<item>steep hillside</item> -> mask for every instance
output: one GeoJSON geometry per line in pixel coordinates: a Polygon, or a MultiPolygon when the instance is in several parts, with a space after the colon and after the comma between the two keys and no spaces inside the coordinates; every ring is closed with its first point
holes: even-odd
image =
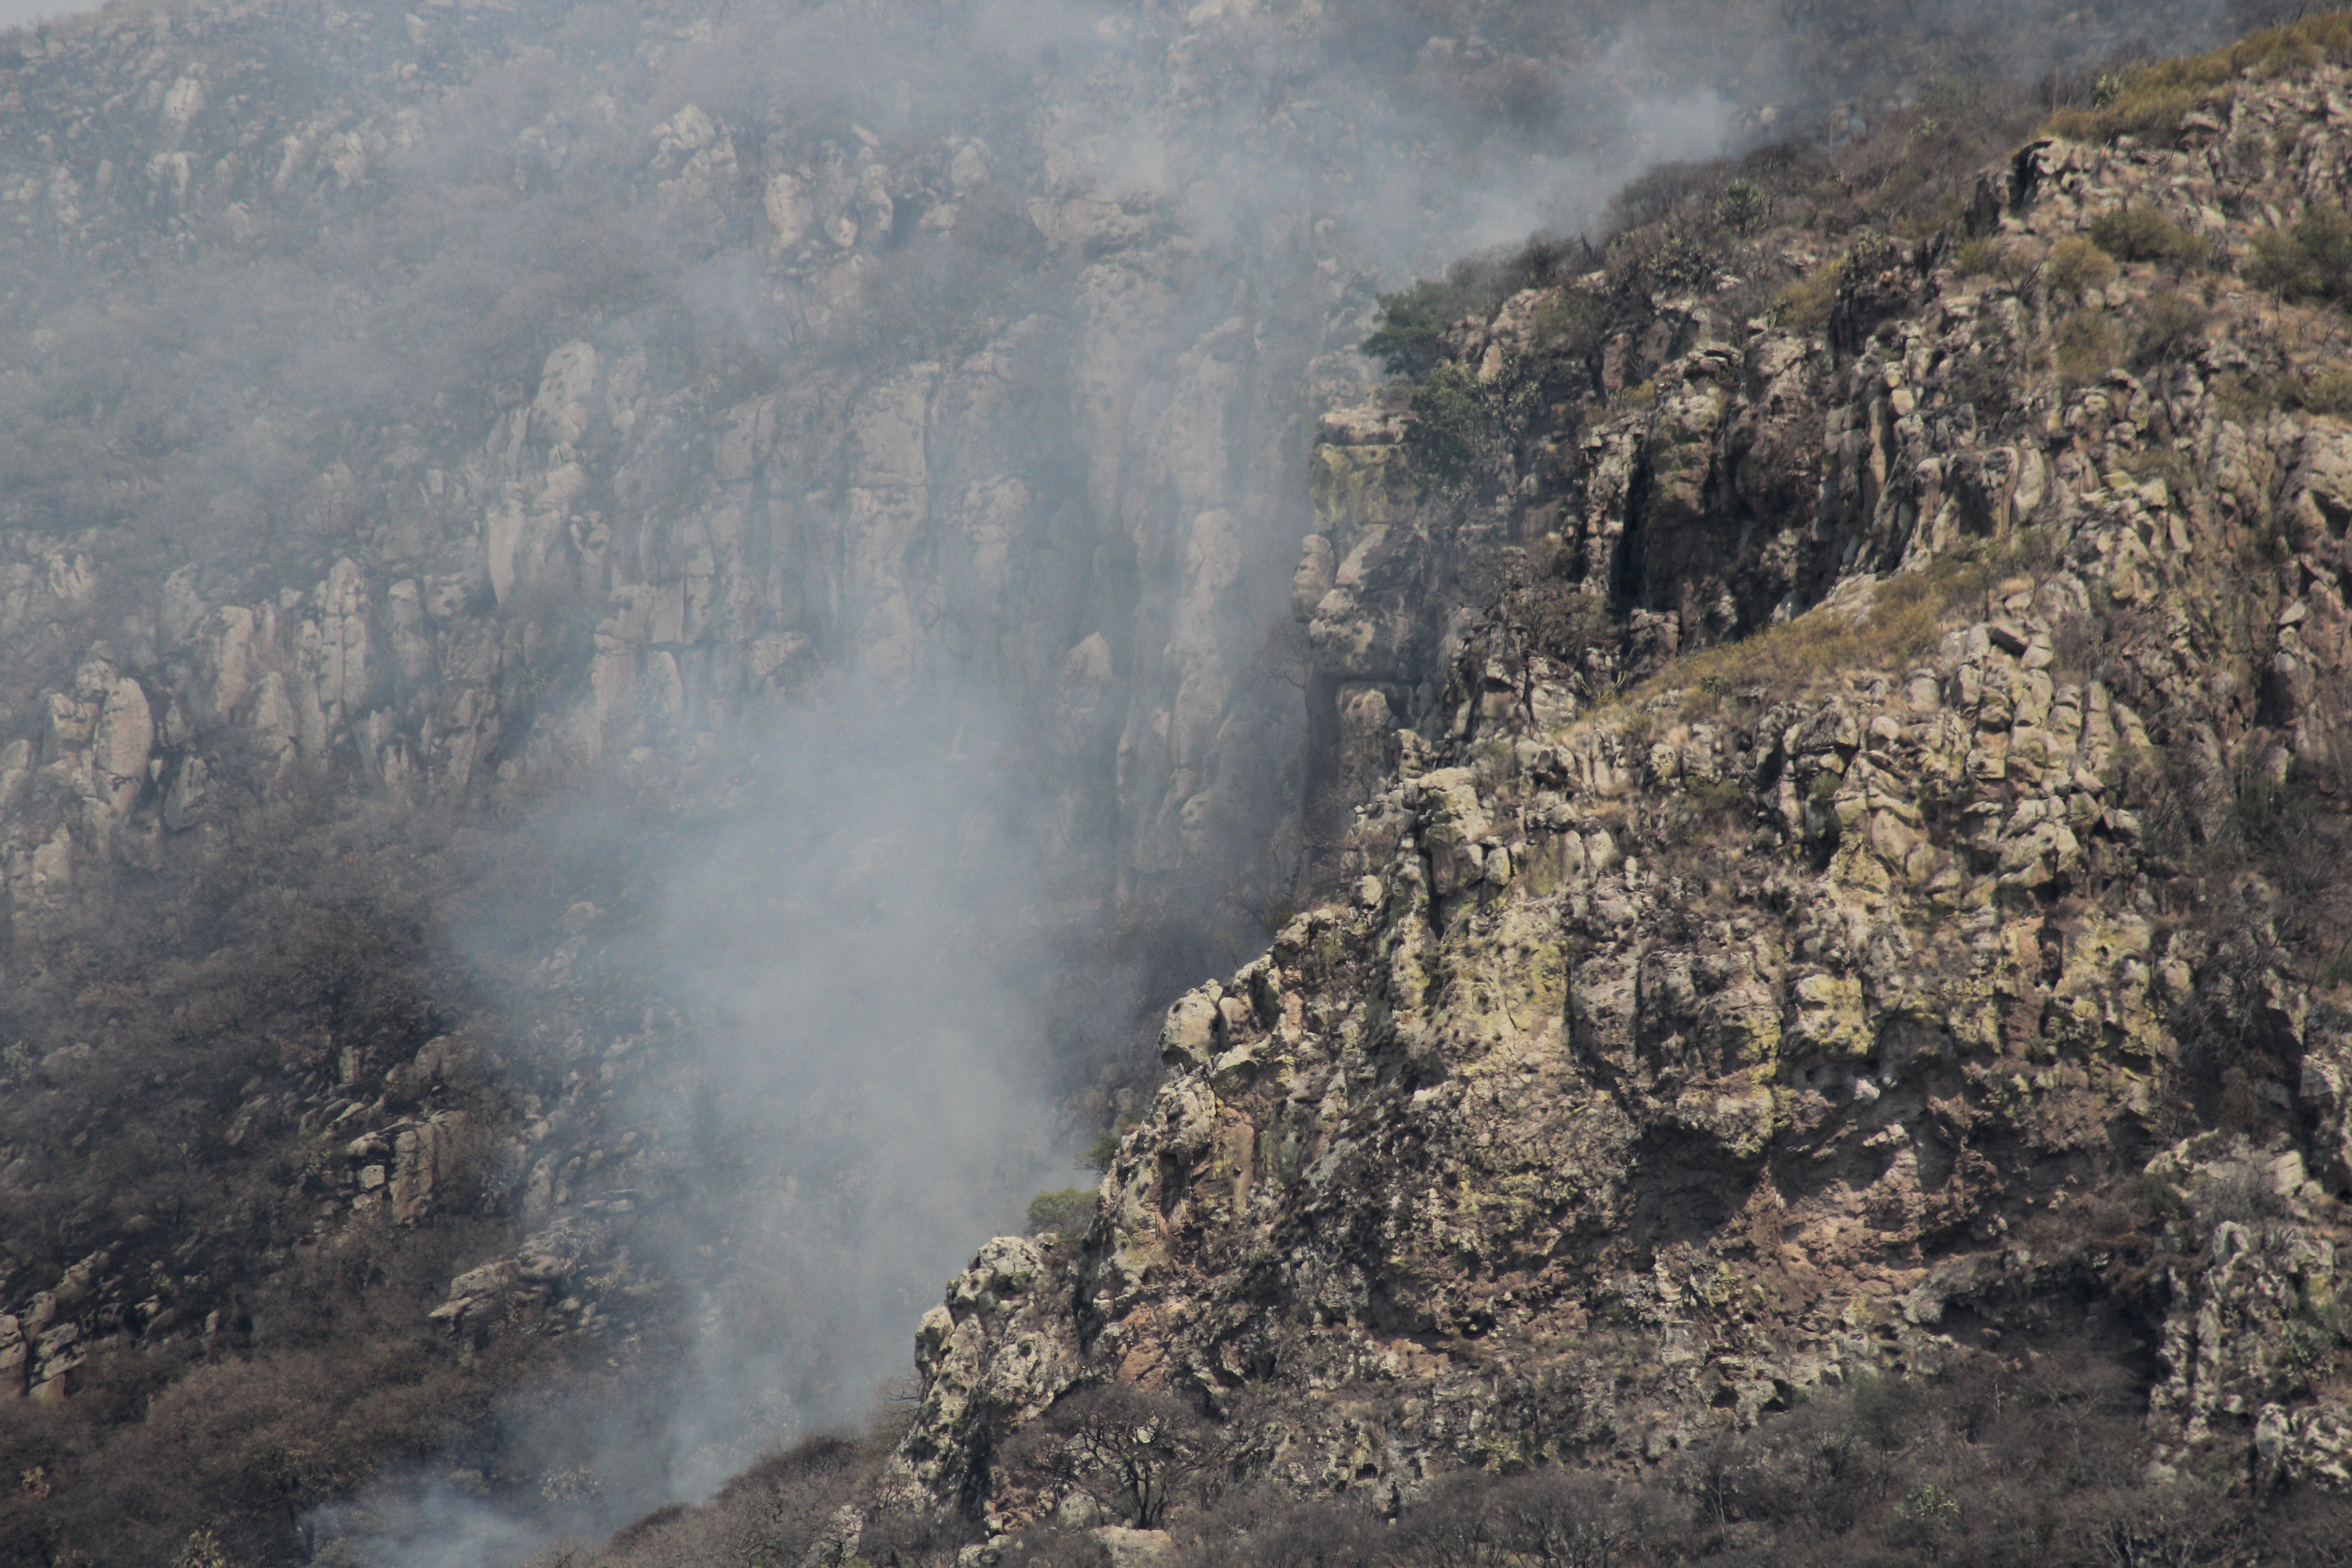
{"type": "MultiPolygon", "coordinates": [[[[2147,1464],[2254,1497],[2352,1483],[2352,1413],[2334,1274],[2352,1178],[2343,1088],[2352,1065],[2352,893],[2344,881],[2352,368],[2345,301],[2347,27],[2337,16],[2208,61],[2134,75],[1986,174],[1953,227],[1910,241],[1864,235],[1744,321],[1708,308],[1742,280],[1704,270],[1640,331],[1580,332],[1619,284],[1608,274],[1519,290],[1459,328],[1409,392],[1326,420],[1315,460],[1321,516],[1298,578],[1324,719],[1319,772],[1356,796],[1316,900],[1258,960],[1178,1001],[1160,1036],[1170,1077],[1118,1149],[1083,1234],[992,1243],[923,1329],[924,1402],[901,1458],[922,1485],[1024,1519],[1068,1484],[1013,1461],[1011,1434],[1098,1379],[1162,1390],[1252,1429],[1251,1464],[1304,1491],[1366,1485],[1408,1498],[1455,1467],[1654,1466],[1880,1375],[2019,1377],[2058,1353],[2110,1361],[2142,1390],[2147,1464]],[[1487,598],[1431,599],[1431,585],[1485,579],[1487,598]]],[[[1743,245],[1785,255],[1808,238],[1762,221],[1743,245]]]]}
{"type": "MultiPolygon", "coordinates": [[[[2138,275],[2065,282],[2040,248],[2079,213],[2068,180],[2173,177],[2139,149],[2070,165],[2072,142],[1971,206],[1951,184],[2059,102],[2160,120],[2216,83],[2187,77],[2118,100],[2112,59],[2211,43],[2265,7],[2017,5],[1915,16],[1836,1],[1050,7],[125,5],[0,42],[0,1557],[41,1562],[464,1560],[700,1496],[763,1451],[856,1421],[942,1271],[1008,1222],[1063,1152],[1140,1116],[1112,1177],[1184,1230],[1113,1206],[1068,1286],[1056,1253],[1026,1286],[1059,1359],[967,1420],[941,1357],[907,1451],[925,1484],[982,1500],[988,1442],[1079,1371],[1129,1343],[1189,1391],[1357,1376],[1409,1331],[1433,1345],[1484,1307],[1483,1266],[1382,1274],[1375,1213],[1435,1246],[1409,1162],[1475,1170],[1480,1117],[1443,1100],[1482,1052],[1539,1039],[1556,994],[1632,985],[1632,1021],[1545,1090],[1592,1187],[1542,1282],[1509,1286],[1546,1324],[1674,1244],[1694,1269],[1730,1259],[1719,1217],[1664,1201],[1719,1177],[1743,1213],[1759,1172],[1836,1134],[1801,1019],[1659,1089],[1641,954],[1728,943],[1759,1017],[1829,985],[1832,1034],[1862,1005],[1932,1017],[2023,983],[1938,936],[1883,954],[1806,925],[1871,898],[1872,933],[1967,894],[1943,863],[1855,882],[1864,834],[1819,777],[1862,746],[1788,738],[1879,654],[1819,628],[1736,640],[1829,595],[1907,599],[1899,685],[1930,653],[1924,620],[2009,590],[2011,624],[1937,700],[1970,713],[2035,615],[2116,741],[2123,814],[2063,891],[2186,966],[2215,1031],[2256,982],[2208,984],[2230,932],[2175,939],[2183,879],[2266,804],[2330,821],[2318,608],[2302,631],[2212,643],[2268,675],[2176,712],[2154,649],[2200,584],[2242,616],[2297,586],[2221,595],[2206,557],[2149,532],[2126,567],[2032,421],[2171,408],[2193,374],[2222,456],[2163,447],[2185,540],[2334,491],[2306,445],[2333,394],[2321,307],[2263,302],[2329,286],[2328,233],[2246,259],[2260,224],[2290,223],[2336,156],[2326,74],[2199,111],[2181,176],[2216,194],[2164,199],[2228,257],[2207,256],[2182,299],[2244,319],[2236,359],[2138,275]],[[1916,357],[1885,332],[2056,346],[2074,375],[2173,322],[2162,374],[2061,397],[2048,372],[1986,361],[1973,431],[1914,426],[1932,355],[1866,399],[1856,379],[1916,357]],[[1583,898],[1490,1036],[1445,998],[1450,969],[1583,898]],[[1158,1100],[1151,1020],[1282,928],[1259,1016],[1195,993],[1158,1100]],[[1353,1116],[1423,1152],[1349,1177],[1346,1226],[1303,1197],[1325,1131],[1379,1149],[1353,1116]],[[1376,283],[1546,226],[1617,240],[1487,256],[1382,315],[1376,283]],[[1260,1037],[1314,980],[1297,1066],[1255,1076],[1190,1058],[1260,1037]],[[1212,1222],[1215,1181],[1171,1106],[1261,1129],[1212,1222]],[[2233,119],[2319,92],[2307,135],[2258,149],[2233,119]],[[1967,217],[2003,286],[1920,247],[1967,217]],[[1720,907],[1662,889],[1717,835],[1720,907]],[[2123,744],[2188,758],[2204,723],[2226,799],[2123,744]],[[1291,1303],[1302,1349],[1241,1321],[1246,1291],[1291,1303]],[[1447,833],[1468,845],[1416,893],[1406,872],[1447,833]]],[[[2078,1171],[2101,1182],[2221,1113],[2263,1134],[2276,1083],[2299,1086],[2309,1014],[2273,1061],[2198,1057],[2078,1171]]],[[[1969,1166],[1952,1214],[1879,1259],[1885,1280],[2018,1202],[1969,1166]]],[[[1591,1405],[1574,1442],[1610,1453],[1685,1380],[1591,1405]]],[[[1399,1424],[1371,1473],[1398,1479],[1477,1446],[1399,1424]]],[[[1740,1353],[1845,1366],[1857,1352],[1776,1321],[1740,1353]]],[[[1936,855],[1983,802],[1956,783],[1910,826],[1936,855]]],[[[1790,1319],[1860,1298],[1859,1230],[1790,1319]]],[[[1790,1205],[1813,1225],[1866,1163],[1838,1154],[1790,1205]]],[[[1480,1247],[1530,1247],[1567,1210],[1480,1219],[1480,1247]]],[[[2177,1011],[2149,993],[2134,1036],[2164,1062],[2177,1011]]],[[[851,1486],[809,1452],[755,1474],[851,1486]]],[[[2329,916],[2293,891],[2263,943],[2329,916]]]]}

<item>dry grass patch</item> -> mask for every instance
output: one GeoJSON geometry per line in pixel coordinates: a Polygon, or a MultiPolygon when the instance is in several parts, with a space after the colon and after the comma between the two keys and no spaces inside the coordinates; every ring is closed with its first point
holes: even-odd
{"type": "Polygon", "coordinates": [[[1860,613],[1826,605],[1740,640],[1696,651],[1678,660],[1646,684],[1651,692],[1680,691],[1687,717],[1714,711],[1727,698],[1759,708],[1833,676],[1866,669],[1899,671],[1915,668],[1935,652],[1948,616],[1961,613],[1982,618],[1996,613],[1994,600],[2011,579],[2037,583],[2053,562],[2052,544],[2039,530],[2021,530],[1999,541],[1969,541],[1938,557],[1923,571],[1901,574],[1878,583],[1867,609],[1860,613]]]}
{"type": "Polygon", "coordinates": [[[2200,107],[2226,108],[2242,79],[2266,79],[2324,63],[2352,64],[2352,11],[2340,9],[2250,35],[2224,49],[2132,68],[2103,81],[2095,108],[2057,110],[2044,124],[2044,134],[2079,142],[2107,142],[2123,135],[2169,135],[2187,113],[2200,107]]]}

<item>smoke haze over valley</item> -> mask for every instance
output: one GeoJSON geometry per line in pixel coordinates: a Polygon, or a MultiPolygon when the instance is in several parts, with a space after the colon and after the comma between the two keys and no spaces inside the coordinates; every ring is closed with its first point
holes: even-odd
{"type": "MultiPolygon", "coordinates": [[[[1076,1238],[1118,1136],[1155,1115],[1168,1005],[1250,962],[1316,900],[1374,896],[1339,827],[1422,747],[1468,733],[1445,671],[1545,527],[1510,525],[1511,564],[1432,542],[1406,564],[1334,564],[1328,513],[1352,506],[1400,542],[1432,485],[1385,491],[1327,459],[1391,378],[1473,351],[1438,332],[1525,290],[1639,277],[1648,314],[1592,328],[1597,412],[1642,405],[1674,357],[1791,305],[1779,292],[1872,222],[1957,225],[1990,165],[2048,110],[2089,106],[2117,63],[2211,47],[2274,16],[2252,5],[1979,4],[1903,16],[1858,0],[1164,5],[445,1],[117,5],[0,37],[0,1563],[496,1564],[715,1494],[765,1455],[844,1431],[878,1453],[938,1414],[908,1370],[947,1364],[940,1290],[995,1235],[1076,1238]],[[1790,236],[1755,273],[1668,281],[1664,217],[1739,157],[1742,185],[1790,236]],[[1451,313],[1387,366],[1360,351],[1396,291],[1433,278],[1451,313]],[[1429,591],[1343,658],[1313,618],[1325,593],[1401,594],[1429,591]]],[[[1725,640],[1806,608],[1829,570],[1706,622],[1725,640]]],[[[1223,1042],[1245,1009],[1227,994],[1199,1014],[1223,1042]]],[[[1493,507],[1543,505],[1534,462],[1493,507]]],[[[948,1458],[920,1484],[982,1500],[948,1458]]]]}

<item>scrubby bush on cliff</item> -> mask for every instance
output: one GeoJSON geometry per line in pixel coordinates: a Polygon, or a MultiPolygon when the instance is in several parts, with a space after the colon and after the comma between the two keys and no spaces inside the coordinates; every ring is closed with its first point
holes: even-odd
{"type": "Polygon", "coordinates": [[[2142,368],[2171,359],[2188,357],[2202,336],[2208,313],[2193,298],[2177,291],[2166,290],[2150,297],[2133,347],[2133,363],[2142,368]]]}
{"type": "Polygon", "coordinates": [[[1443,355],[1443,334],[1460,319],[1485,302],[1478,291],[1452,281],[1420,280],[1406,289],[1379,296],[1380,323],[1361,345],[1363,353],[1381,364],[1389,374],[1416,380],[1434,370],[1443,355]]]}
{"type": "MultiPolygon", "coordinates": [[[[1514,436],[1508,423],[1525,412],[1578,405],[1641,380],[1644,368],[1620,355],[1619,379],[1604,382],[1605,345],[1633,345],[1664,306],[1692,303],[1730,321],[1761,314],[1794,331],[1821,331],[1838,295],[1841,258],[1818,259],[1818,247],[1901,247],[1904,257],[1923,242],[1964,231],[1980,168],[2024,132],[2038,111],[2032,94],[2010,83],[1932,80],[1916,108],[1893,111],[1864,135],[1835,146],[1775,143],[1734,159],[1664,165],[1629,183],[1612,201],[1591,242],[1538,241],[1514,254],[1491,256],[1449,268],[1444,278],[1381,297],[1381,321],[1363,351],[1416,384],[1416,470],[1438,488],[1458,488],[1514,436]],[[1444,359],[1444,335],[1466,315],[1483,319],[1518,288],[1553,288],[1574,269],[1599,272],[1599,285],[1562,288],[1548,316],[1540,311],[1526,372],[1543,390],[1523,407],[1498,407],[1496,393],[1444,359]]],[[[2002,258],[1998,269],[2012,283],[2022,280],[2022,258],[2002,258]]],[[[1969,261],[1990,268],[2002,253],[1989,240],[1969,261]]]]}
{"type": "Polygon", "coordinates": [[[1029,1235],[1046,1237],[1064,1245],[1082,1235],[1092,1219],[1097,1194],[1091,1189],[1075,1188],[1040,1193],[1027,1205],[1025,1228],[1029,1235]]]}
{"type": "Polygon", "coordinates": [[[1416,384],[1402,445],[1415,477],[1424,490],[1457,491],[1496,480],[1507,473],[1515,441],[1541,395],[1533,365],[1514,356],[1493,377],[1482,377],[1477,370],[1449,360],[1416,384]]]}
{"type": "Polygon", "coordinates": [[[1548,1467],[1507,1477],[1459,1471],[1382,1507],[1377,1496],[1295,1501],[1245,1487],[1174,1521],[1185,1568],[1246,1562],[1263,1568],[1657,1568],[1699,1562],[1798,1566],[1925,1562],[2063,1564],[2345,1561],[2341,1543],[2318,1546],[2327,1556],[2297,1556],[2323,1539],[2315,1523],[2336,1506],[2326,1492],[2293,1492],[2261,1505],[2214,1478],[2147,1471],[2137,1389],[2115,1363],[2067,1352],[2011,1362],[1965,1352],[1931,1379],[1864,1379],[1843,1390],[1823,1390],[1791,1412],[1693,1446],[1662,1467],[1635,1471],[1548,1467]]]}
{"type": "Polygon", "coordinates": [[[2113,258],[2090,238],[2071,235],[2053,246],[2043,267],[2043,278],[2053,295],[2071,302],[2080,303],[2106,288],[2117,276],[2113,258]]]}
{"type": "Polygon", "coordinates": [[[2102,216],[2092,223],[2087,232],[2093,242],[2112,256],[2124,261],[2168,263],[2183,267],[2197,266],[2210,258],[2210,247],[2205,240],[2179,226],[2154,206],[2127,205],[2102,216]]]}
{"type": "Polygon", "coordinates": [[[1606,596],[1574,576],[1576,563],[1556,541],[1541,541],[1507,576],[1500,597],[1508,617],[1525,626],[1536,650],[1562,665],[1588,697],[1599,695],[1593,683],[1611,683],[1617,670],[1616,647],[1622,627],[1606,596]]]}
{"type": "MultiPolygon", "coordinates": [[[[869,1520],[859,1533],[857,1553],[844,1564],[845,1568],[952,1568],[967,1547],[974,1544],[978,1532],[971,1520],[947,1510],[896,1509],[869,1520]]],[[[698,1560],[681,1560],[677,1568],[701,1568],[698,1560]]]]}
{"type": "Polygon", "coordinates": [[[345,1491],[383,1465],[469,1448],[495,1396],[551,1348],[521,1336],[472,1351],[429,1319],[453,1277],[508,1244],[494,1151],[514,1094],[540,1068],[530,1048],[513,1049],[480,1012],[475,975],[432,919],[460,886],[504,903],[520,882],[549,897],[547,858],[515,841],[513,859],[418,823],[341,814],[300,791],[217,825],[205,853],[84,928],[47,974],[0,992],[0,1037],[13,1046],[0,1131],[14,1173],[0,1182],[1,1266],[16,1302],[94,1257],[84,1295],[61,1306],[91,1353],[64,1377],[72,1395],[60,1406],[0,1399],[0,1477],[39,1472],[47,1494],[0,1486],[0,1561],[168,1562],[192,1531],[209,1530],[241,1563],[285,1563],[302,1550],[293,1515],[345,1491]],[[428,1110],[446,1117],[429,1203],[405,1225],[377,1209],[361,1215],[353,1133],[428,1110]],[[331,1108],[380,1104],[383,1115],[328,1131],[331,1108]]]}
{"type": "Polygon", "coordinates": [[[2116,366],[2122,352],[2122,334],[2115,323],[2105,312],[2093,308],[2074,311],[2061,321],[2055,334],[2054,360],[2062,384],[2071,386],[2096,381],[2116,366]]]}
{"type": "Polygon", "coordinates": [[[2288,230],[2259,233],[2254,241],[2254,255],[2247,268],[2248,280],[2292,300],[2321,301],[2339,305],[2352,304],[2352,218],[2341,207],[2315,205],[2306,209],[2288,230]]]}
{"type": "Polygon", "coordinates": [[[343,1494],[383,1465],[422,1458],[484,1415],[493,1393],[532,1352],[521,1342],[496,1347],[474,1367],[460,1367],[413,1327],[405,1336],[374,1321],[327,1337],[320,1348],[225,1354],[166,1385],[169,1368],[131,1359],[91,1366],[92,1376],[62,1409],[16,1403],[0,1407],[0,1476],[41,1478],[38,1485],[0,1486],[0,1562],[165,1563],[194,1531],[210,1532],[236,1562],[287,1562],[297,1551],[299,1520],[311,1507],[343,1494]]]}

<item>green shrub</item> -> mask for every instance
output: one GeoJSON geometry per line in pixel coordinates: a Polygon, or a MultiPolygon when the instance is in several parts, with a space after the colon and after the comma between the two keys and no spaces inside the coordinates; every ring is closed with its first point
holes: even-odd
{"type": "Polygon", "coordinates": [[[2008,288],[2021,290],[2032,277],[2038,262],[2033,247],[2010,243],[1988,234],[1969,240],[1953,250],[1951,263],[1961,278],[1987,277],[2008,288]]]}
{"type": "Polygon", "coordinates": [[[2192,108],[2227,106],[2241,77],[2270,78],[2326,62],[2352,63],[2352,13],[2340,9],[2250,35],[2224,49],[2132,68],[2100,79],[2091,109],[2061,108],[2045,122],[2045,133],[2077,141],[2098,142],[2122,135],[2168,135],[2192,108]]]}
{"type": "Polygon", "coordinates": [[[2011,371],[1992,353],[1979,352],[1946,363],[1946,390],[1952,403],[1972,409],[1981,425],[1996,425],[2014,408],[2015,384],[2011,371]]]}
{"type": "Polygon", "coordinates": [[[2309,1394],[2330,1376],[2337,1359],[2340,1342],[2337,1333],[2328,1325],[2299,1318],[2284,1324],[2277,1344],[2276,1363],[2287,1392],[2295,1395],[2309,1394]]]}
{"type": "Polygon", "coordinates": [[[2140,449],[2124,459],[2125,470],[2139,479],[2160,479],[2176,494],[2187,489],[2193,480],[2193,468],[2187,458],[2178,450],[2168,447],[2157,447],[2140,449]]]}
{"type": "MultiPolygon", "coordinates": [[[[1091,1144],[1079,1158],[1079,1164],[1098,1173],[1107,1173],[1115,1161],[1118,1148],[1126,1133],[1138,1124],[1134,1117],[1122,1117],[1113,1129],[1107,1131],[1091,1144]]],[[[1283,907],[1268,910],[1265,922],[1270,929],[1279,931],[1297,912],[1295,908],[1283,907]]]]}
{"type": "Polygon", "coordinates": [[[1537,309],[1533,321],[1535,350],[1539,354],[1574,359],[1585,356],[1600,346],[1607,319],[1607,301],[1578,287],[1555,289],[1537,309]]]}
{"type": "Polygon", "coordinates": [[[2275,387],[2264,378],[2231,372],[2217,375],[2210,384],[2210,391],[2224,417],[2239,424],[2252,424],[2266,418],[2280,405],[2275,387]]]}
{"type": "Polygon", "coordinates": [[[2143,366],[2184,355],[2201,338],[2206,321],[2206,311],[2196,300],[2177,291],[2165,290],[2151,297],[2135,344],[2134,361],[2143,366]]]}
{"type": "Polygon", "coordinates": [[[1929,1481],[1912,1488],[1897,1509],[1898,1516],[1911,1522],[1937,1522],[1957,1518],[1960,1511],[1959,1502],[1945,1487],[1929,1481]]]}
{"type": "Polygon", "coordinates": [[[1042,1193],[1032,1198],[1027,1207],[1026,1230],[1030,1235],[1047,1237],[1064,1244],[1083,1235],[1091,1222],[1097,1199],[1094,1190],[1075,1188],[1042,1193]]]}
{"type": "Polygon", "coordinates": [[[1402,445],[1409,466],[1423,491],[1460,489],[1475,478],[1496,472],[1507,465],[1518,430],[1538,402],[1538,386],[1529,364],[1515,357],[1496,375],[1483,380],[1472,367],[1452,362],[1442,363],[1415,385],[1402,445]]]}
{"type": "Polygon", "coordinates": [[[1720,270],[1719,258],[1701,239],[1688,233],[1670,232],[1651,250],[1640,264],[1653,295],[1680,295],[1701,291],[1712,285],[1720,270]]]}
{"type": "Polygon", "coordinates": [[[1833,259],[1787,287],[1768,310],[1768,318],[1776,325],[1793,331],[1809,334],[1818,332],[1825,327],[1835,299],[1843,267],[1843,259],[1833,259]]]}
{"type": "Polygon", "coordinates": [[[1969,240],[1958,247],[1953,256],[1952,263],[1957,273],[1963,278],[1999,276],[2006,248],[1999,239],[1990,236],[1981,236],[1969,240]]]}
{"type": "Polygon", "coordinates": [[[2339,305],[2352,305],[2352,220],[2340,206],[2315,204],[2306,208],[2291,229],[2261,234],[2254,242],[2254,256],[2247,269],[2248,280],[2289,300],[2322,300],[2339,305]]]}
{"type": "Polygon", "coordinates": [[[2352,418],[2352,371],[2333,371],[2313,377],[2304,388],[2299,398],[2300,405],[2307,411],[2344,418],[2352,418]]]}
{"type": "Polygon", "coordinates": [[[1735,234],[1744,236],[1751,234],[1764,226],[1770,217],[1771,201],[1769,195],[1760,184],[1747,179],[1734,180],[1715,205],[1712,215],[1717,224],[1735,234]]]}
{"type": "Polygon", "coordinates": [[[2117,277],[2114,260],[2090,238],[2075,236],[2062,239],[2053,247],[2044,267],[2044,277],[2053,294],[2077,301],[2093,290],[2103,289],[2117,277]]]}
{"type": "Polygon", "coordinates": [[[1381,324],[1361,344],[1361,353],[1381,363],[1390,374],[1418,380],[1436,368],[1442,354],[1441,340],[1444,332],[1476,304],[1468,291],[1451,282],[1421,280],[1407,289],[1379,296],[1381,324]]]}
{"type": "Polygon", "coordinates": [[[2105,313],[2095,310],[2081,310],[2067,316],[2057,330],[2056,363],[2062,382],[2072,386],[2096,380],[2113,369],[2121,354],[2122,341],[2119,330],[2105,313]]]}
{"type": "Polygon", "coordinates": [[[2155,206],[2127,205],[2103,215],[2089,226],[2088,235],[2101,248],[2121,260],[2136,262],[2161,262],[2191,267],[2206,258],[2210,249],[2203,238],[2176,223],[2155,206]]]}
{"type": "Polygon", "coordinates": [[[2187,1196],[2173,1183],[2154,1173],[2144,1171],[2126,1178],[2121,1184],[2126,1196],[2144,1208],[2149,1215],[2158,1220],[2188,1216],[2190,1211],[2187,1196]]]}
{"type": "Polygon", "coordinates": [[[1702,782],[1686,785],[1684,796],[1693,807],[1701,812],[1723,815],[1738,811],[1747,804],[1747,793],[1737,781],[1725,779],[1702,782]]]}
{"type": "Polygon", "coordinates": [[[173,1568],[236,1568],[233,1561],[213,1531],[199,1529],[189,1535],[173,1562],[173,1568]]]}

